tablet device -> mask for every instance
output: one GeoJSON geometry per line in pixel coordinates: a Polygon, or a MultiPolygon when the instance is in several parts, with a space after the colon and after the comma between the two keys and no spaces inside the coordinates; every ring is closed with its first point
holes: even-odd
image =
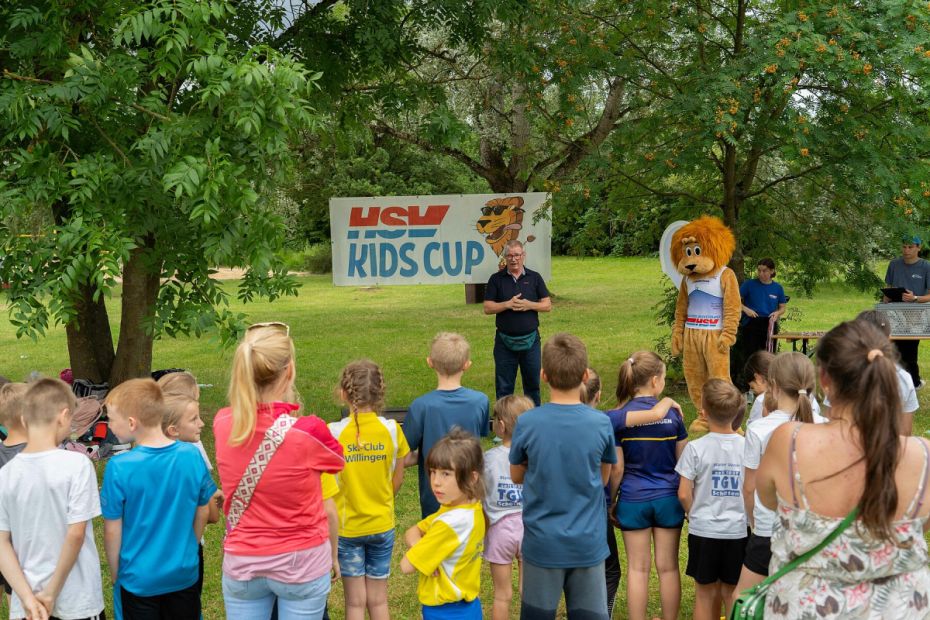
{"type": "Polygon", "coordinates": [[[884,296],[885,296],[892,302],[902,302],[903,293],[907,292],[905,288],[897,287],[890,287],[888,288],[882,288],[881,290],[884,296]]]}

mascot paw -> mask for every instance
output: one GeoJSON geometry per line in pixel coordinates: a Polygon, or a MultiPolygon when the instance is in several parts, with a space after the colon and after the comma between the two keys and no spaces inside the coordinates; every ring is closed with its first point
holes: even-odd
{"type": "Polygon", "coordinates": [[[672,338],[670,348],[672,356],[676,357],[680,356],[682,352],[682,348],[681,337],[678,335],[674,335],[672,338]]]}
{"type": "Polygon", "coordinates": [[[720,336],[717,340],[717,349],[719,353],[723,354],[727,353],[734,343],[730,338],[724,336],[720,336]]]}

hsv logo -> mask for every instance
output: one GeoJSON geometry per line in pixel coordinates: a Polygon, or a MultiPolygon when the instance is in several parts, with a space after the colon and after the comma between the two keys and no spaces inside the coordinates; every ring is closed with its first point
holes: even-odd
{"type": "Polygon", "coordinates": [[[366,214],[364,207],[355,207],[351,208],[349,227],[369,227],[381,224],[388,226],[440,226],[450,207],[449,205],[429,205],[423,214],[420,207],[415,205],[406,207],[394,206],[384,208],[378,207],[369,207],[366,214]]]}

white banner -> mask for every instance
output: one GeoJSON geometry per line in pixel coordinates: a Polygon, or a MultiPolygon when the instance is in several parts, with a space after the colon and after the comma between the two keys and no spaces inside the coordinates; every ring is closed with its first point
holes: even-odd
{"type": "Polygon", "coordinates": [[[547,193],[525,193],[351,198],[331,198],[330,207],[334,285],[338,286],[422,284],[485,283],[503,262],[503,248],[507,241],[517,238],[526,246],[526,267],[540,273],[546,281],[551,278],[551,221],[546,217],[534,223],[534,215],[547,204],[547,193]]]}

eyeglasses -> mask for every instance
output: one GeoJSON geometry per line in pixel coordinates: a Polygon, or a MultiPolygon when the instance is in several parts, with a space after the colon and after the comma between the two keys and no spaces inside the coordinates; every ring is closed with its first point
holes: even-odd
{"type": "Polygon", "coordinates": [[[257,329],[268,328],[283,332],[286,336],[289,336],[289,326],[287,323],[275,321],[268,322],[261,322],[250,325],[246,330],[246,333],[257,329]]]}
{"type": "Polygon", "coordinates": [[[524,256],[524,253],[521,253],[517,254],[508,254],[504,257],[508,260],[516,260],[524,256]]]}

